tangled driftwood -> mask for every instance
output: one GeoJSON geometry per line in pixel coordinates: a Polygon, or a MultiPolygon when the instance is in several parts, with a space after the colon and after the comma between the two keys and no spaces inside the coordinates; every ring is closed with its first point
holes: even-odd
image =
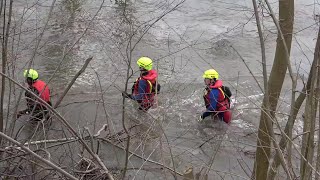
{"type": "Polygon", "coordinates": [[[109,180],[108,175],[102,170],[92,161],[89,159],[83,157],[77,164],[75,167],[75,168],[74,172],[77,177],[82,180],[91,180],[95,179],[104,180],[109,180]]]}

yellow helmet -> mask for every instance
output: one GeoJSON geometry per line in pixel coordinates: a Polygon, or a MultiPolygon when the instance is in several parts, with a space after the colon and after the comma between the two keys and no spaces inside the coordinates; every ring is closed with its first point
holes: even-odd
{"type": "Polygon", "coordinates": [[[28,69],[30,70],[25,70],[24,73],[24,77],[25,77],[28,78],[26,77],[33,79],[31,80],[35,80],[38,79],[38,75],[37,71],[33,69],[28,69]]]}
{"type": "Polygon", "coordinates": [[[203,75],[203,78],[208,79],[215,79],[213,78],[218,79],[219,78],[219,74],[216,70],[212,69],[208,69],[210,70],[206,70],[203,75]]]}
{"type": "Polygon", "coordinates": [[[146,57],[142,57],[138,59],[137,63],[140,68],[143,68],[149,71],[150,70],[152,69],[152,60],[150,58],[146,57]]]}

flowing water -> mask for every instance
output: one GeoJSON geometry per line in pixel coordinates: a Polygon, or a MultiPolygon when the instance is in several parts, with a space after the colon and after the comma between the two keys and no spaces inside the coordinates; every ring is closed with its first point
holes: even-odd
{"type": "MultiPolygon", "coordinates": [[[[135,110],[135,104],[126,100],[126,116],[129,125],[143,123],[132,130],[133,135],[131,151],[151,160],[158,161],[170,167],[173,166],[170,155],[172,153],[176,169],[181,173],[191,166],[197,171],[210,166],[209,179],[249,179],[245,172],[249,174],[253,166],[256,134],[260,111],[259,107],[263,95],[246,66],[247,65],[263,87],[260,46],[253,13],[251,0],[228,0],[224,1],[212,0],[187,0],[171,12],[180,1],[148,0],[132,0],[125,4],[113,1],[89,0],[61,0],[54,3],[54,9],[39,45],[32,67],[39,71],[41,79],[48,81],[53,73],[58,69],[49,85],[54,96],[53,103],[82,66],[86,58],[93,56],[93,59],[87,69],[77,80],[58,110],[68,121],[75,128],[86,135],[82,127],[88,127],[92,133],[96,133],[106,123],[112,134],[122,129],[121,119],[122,105],[122,98],[120,90],[124,90],[126,78],[128,57],[132,60],[133,75],[129,80],[129,89],[137,76],[136,59],[142,56],[148,56],[154,59],[154,67],[159,73],[159,83],[163,86],[158,97],[158,106],[144,114],[135,110]],[[208,119],[200,124],[196,120],[204,109],[202,100],[203,88],[202,72],[210,68],[215,68],[226,85],[231,87],[234,95],[233,120],[230,126],[218,121],[208,119]],[[241,60],[236,51],[241,55],[245,62],[241,60]],[[128,43],[132,34],[131,44],[128,43]],[[130,47],[135,49],[130,52],[130,47]]],[[[15,42],[18,67],[18,72],[22,72],[33,53],[39,36],[45,25],[52,1],[29,1],[14,1],[15,20],[21,30],[21,40],[15,42]]],[[[313,5],[313,0],[296,1],[295,29],[291,61],[295,72],[307,76],[313,55],[317,27],[314,14],[319,13],[319,5],[313,5]]],[[[132,156],[129,162],[129,167],[143,167],[138,171],[129,171],[128,175],[129,179],[172,179],[173,177],[169,172],[164,174],[160,171],[152,170],[155,165],[132,156]]],[[[268,12],[264,12],[263,20],[267,57],[267,68],[269,72],[274,56],[276,34],[276,29],[268,12]]],[[[99,154],[110,169],[123,166],[124,158],[123,152],[108,145],[101,145],[99,154]]],[[[63,126],[59,122],[53,121],[52,138],[61,138],[63,126]]],[[[73,152],[65,151],[66,158],[58,162],[69,164],[68,159],[75,159],[77,150],[73,152]]],[[[281,107],[287,109],[288,98],[284,98],[281,107]]],[[[277,14],[277,1],[270,2],[277,14]]],[[[286,95],[291,84],[287,82],[284,89],[286,95]]],[[[21,73],[15,76],[23,82],[21,73]]],[[[61,153],[52,155],[61,158],[61,153]]],[[[121,145],[125,146],[125,142],[117,142],[121,145]]],[[[61,148],[56,152],[64,152],[61,148]]]]}

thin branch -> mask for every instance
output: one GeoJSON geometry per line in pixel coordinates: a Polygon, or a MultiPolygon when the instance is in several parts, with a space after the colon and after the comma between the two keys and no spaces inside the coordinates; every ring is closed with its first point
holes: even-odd
{"type": "MultiPolygon", "coordinates": [[[[147,158],[145,158],[133,152],[129,151],[129,153],[136,157],[140,158],[145,161],[158,165],[174,173],[175,173],[180,176],[183,176],[183,174],[174,170],[173,169],[158,162],[151,160],[147,158]]],[[[115,144],[109,140],[108,139],[98,138],[99,139],[108,143],[116,147],[125,151],[126,151],[126,148],[120,146],[115,144]]]]}
{"type": "Polygon", "coordinates": [[[249,70],[250,73],[256,82],[260,89],[262,93],[265,92],[261,86],[257,79],[251,70],[248,66],[244,59],[236,49],[231,45],[230,47],[234,50],[243,62],[248,70],[249,70]]]}
{"type": "Polygon", "coordinates": [[[89,63],[93,58],[94,57],[90,57],[86,59],[85,63],[82,67],[73,78],[72,80],[62,94],[59,98],[55,105],[54,104],[53,108],[57,108],[62,101],[64,97],[70,89],[79,76],[84,72],[89,63]]]}
{"type": "Polygon", "coordinates": [[[39,160],[44,163],[56,170],[65,176],[71,179],[76,180],[77,180],[77,178],[73,176],[59,167],[52,163],[52,162],[45,159],[32,151],[28,148],[21,144],[20,142],[16,141],[10,137],[1,132],[0,131],[0,136],[14,144],[18,146],[25,151],[26,151],[39,160]]]}

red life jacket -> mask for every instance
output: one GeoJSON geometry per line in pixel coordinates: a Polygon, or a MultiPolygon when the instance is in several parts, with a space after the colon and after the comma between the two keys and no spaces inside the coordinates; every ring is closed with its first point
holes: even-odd
{"type": "Polygon", "coordinates": [[[220,89],[218,90],[222,93],[219,93],[217,101],[217,105],[215,111],[219,111],[217,113],[222,119],[222,120],[228,124],[230,124],[232,116],[230,109],[229,111],[230,107],[229,102],[225,95],[223,90],[222,89],[222,81],[218,80],[217,80],[215,84],[210,86],[207,88],[206,89],[204,96],[205,104],[207,108],[210,106],[209,97],[210,93],[212,89],[220,89]]]}
{"type": "Polygon", "coordinates": [[[139,92],[138,90],[139,86],[139,81],[142,80],[146,80],[147,82],[147,86],[145,90],[144,91],[143,98],[140,104],[143,109],[144,107],[144,110],[148,110],[149,108],[153,106],[154,102],[154,98],[155,94],[154,88],[156,87],[156,82],[158,74],[157,73],[155,70],[150,70],[147,75],[139,77],[136,81],[134,85],[133,91],[133,95],[137,95],[139,92]]]}
{"type": "Polygon", "coordinates": [[[33,87],[37,90],[40,97],[42,99],[47,102],[50,102],[50,91],[48,87],[45,82],[44,82],[40,80],[36,80],[32,85],[32,87],[33,87]]]}
{"type": "Polygon", "coordinates": [[[214,85],[210,85],[207,89],[206,87],[204,96],[205,106],[208,107],[210,106],[209,98],[210,100],[209,96],[212,89],[218,89],[220,92],[217,100],[217,104],[216,111],[225,111],[229,109],[229,103],[222,89],[222,84],[223,84],[221,80],[217,80],[214,85]]]}

